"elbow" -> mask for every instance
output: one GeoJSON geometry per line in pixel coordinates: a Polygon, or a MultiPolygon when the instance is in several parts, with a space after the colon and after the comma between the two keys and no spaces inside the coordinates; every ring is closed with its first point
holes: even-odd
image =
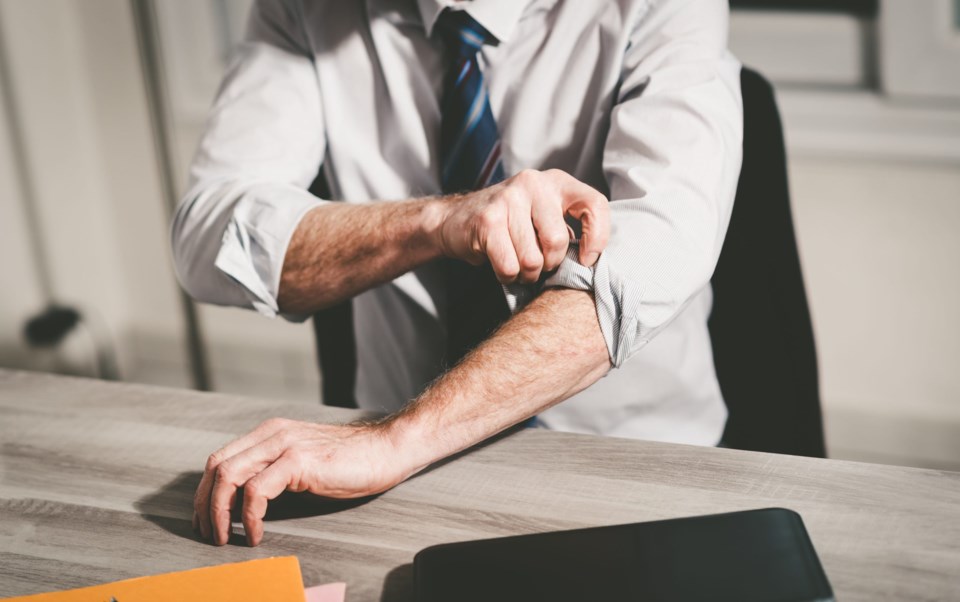
{"type": "Polygon", "coordinates": [[[704,254],[703,258],[698,258],[675,272],[685,277],[648,282],[643,288],[633,283],[623,283],[616,307],[619,311],[609,338],[611,363],[614,368],[619,368],[673,323],[702,292],[709,283],[715,263],[711,254],[704,254]]]}
{"type": "Polygon", "coordinates": [[[173,268],[176,279],[182,290],[195,300],[202,301],[199,294],[201,291],[195,276],[194,263],[188,250],[191,245],[190,238],[186,232],[185,219],[185,212],[186,198],[178,207],[171,225],[169,234],[170,238],[170,246],[173,268]]]}
{"type": "Polygon", "coordinates": [[[203,303],[216,303],[210,284],[214,279],[216,250],[219,246],[219,236],[212,242],[213,234],[208,228],[202,228],[201,224],[205,221],[202,216],[196,215],[195,205],[199,195],[189,194],[181,200],[170,227],[170,246],[173,268],[176,279],[182,289],[194,300],[203,303]]]}
{"type": "Polygon", "coordinates": [[[212,303],[214,300],[207,295],[202,284],[202,279],[198,274],[199,270],[196,269],[175,252],[174,255],[174,271],[176,279],[181,289],[193,300],[202,303],[212,303]]]}

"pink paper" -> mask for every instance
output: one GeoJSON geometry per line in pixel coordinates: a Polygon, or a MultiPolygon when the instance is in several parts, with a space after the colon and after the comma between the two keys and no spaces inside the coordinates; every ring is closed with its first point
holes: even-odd
{"type": "Polygon", "coordinates": [[[306,602],[345,602],[345,597],[346,583],[334,583],[311,587],[305,589],[306,602]]]}

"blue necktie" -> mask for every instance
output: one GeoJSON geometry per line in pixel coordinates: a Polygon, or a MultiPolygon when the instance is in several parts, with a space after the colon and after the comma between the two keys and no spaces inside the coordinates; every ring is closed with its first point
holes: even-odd
{"type": "Polygon", "coordinates": [[[444,84],[442,104],[441,145],[442,168],[441,181],[445,194],[483,189],[504,179],[498,130],[490,106],[483,76],[476,56],[483,45],[493,38],[485,29],[464,11],[454,11],[447,9],[440,16],[437,26],[445,41],[449,65],[444,84]]]}
{"type": "MultiPolygon", "coordinates": [[[[490,33],[465,12],[446,9],[437,20],[437,31],[445,43],[448,66],[443,89],[440,155],[441,159],[441,181],[444,193],[456,193],[482,189],[503,180],[504,174],[500,153],[499,133],[491,109],[477,55],[482,46],[493,39],[490,33]]],[[[488,263],[478,268],[457,260],[447,260],[446,275],[448,298],[448,338],[446,363],[451,366],[492,333],[509,315],[502,289],[488,263]]]]}

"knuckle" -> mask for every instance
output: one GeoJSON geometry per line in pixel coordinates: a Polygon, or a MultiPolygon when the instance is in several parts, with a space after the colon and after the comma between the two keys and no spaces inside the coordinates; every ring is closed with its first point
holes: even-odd
{"type": "Polygon", "coordinates": [[[541,269],[543,262],[543,258],[537,255],[530,254],[520,258],[520,267],[524,272],[528,272],[541,269]]]}
{"type": "Polygon", "coordinates": [[[496,207],[501,211],[508,209],[516,204],[522,196],[519,190],[513,187],[508,187],[503,190],[496,198],[494,202],[491,206],[496,207]]]}
{"type": "Polygon", "coordinates": [[[536,179],[539,174],[537,171],[529,168],[526,168],[517,173],[514,179],[519,184],[525,185],[531,183],[536,179]]]}
{"type": "Polygon", "coordinates": [[[215,469],[223,461],[222,452],[218,450],[210,455],[206,461],[205,470],[208,471],[215,469]]]}
{"type": "Polygon", "coordinates": [[[492,204],[483,210],[480,214],[478,220],[481,227],[488,230],[494,229],[500,226],[503,221],[502,211],[497,204],[492,204]]]}
{"type": "Polygon", "coordinates": [[[272,418],[268,419],[261,424],[261,427],[265,429],[276,429],[283,428],[286,424],[287,420],[283,418],[277,417],[272,418]]]}
{"type": "Polygon", "coordinates": [[[532,195],[529,193],[529,189],[524,189],[510,190],[503,197],[505,214],[519,214],[530,215],[533,202],[535,202],[532,195]]]}
{"type": "Polygon", "coordinates": [[[283,454],[296,466],[303,466],[307,462],[308,454],[303,450],[296,447],[292,447],[283,454]]]}
{"type": "Polygon", "coordinates": [[[215,481],[222,483],[229,483],[232,477],[232,472],[231,468],[227,462],[225,462],[218,465],[215,470],[215,481]]]}
{"type": "Polygon", "coordinates": [[[262,486],[253,478],[244,485],[244,495],[247,499],[260,496],[262,490],[262,486]]]}
{"type": "Polygon", "coordinates": [[[560,230],[546,233],[542,242],[548,248],[552,250],[561,250],[568,246],[569,242],[568,234],[564,231],[558,231],[560,230]]]}
{"type": "Polygon", "coordinates": [[[295,434],[291,429],[284,428],[276,433],[275,437],[279,444],[282,448],[286,448],[293,444],[297,439],[295,434]]]}
{"type": "Polygon", "coordinates": [[[514,281],[519,274],[519,267],[515,265],[508,266],[501,266],[500,270],[500,274],[503,280],[510,282],[514,281]]]}

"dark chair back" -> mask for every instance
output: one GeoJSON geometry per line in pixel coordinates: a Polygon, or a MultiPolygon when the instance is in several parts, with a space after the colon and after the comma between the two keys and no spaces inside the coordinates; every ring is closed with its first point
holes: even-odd
{"type": "MultiPolygon", "coordinates": [[[[353,316],[352,300],[348,299],[340,303],[316,312],[312,320],[314,330],[321,385],[321,400],[324,405],[348,408],[357,408],[355,389],[357,370],[357,355],[353,316]]],[[[318,198],[332,199],[331,190],[322,167],[309,189],[318,198]]]]}
{"type": "Polygon", "coordinates": [[[729,413],[723,444],[733,448],[818,457],[825,457],[815,344],[792,221],[782,127],[771,84],[757,73],[743,68],[741,78],[744,109],[743,165],[729,229],[713,279],[714,305],[709,324],[718,379],[729,413]]]}

